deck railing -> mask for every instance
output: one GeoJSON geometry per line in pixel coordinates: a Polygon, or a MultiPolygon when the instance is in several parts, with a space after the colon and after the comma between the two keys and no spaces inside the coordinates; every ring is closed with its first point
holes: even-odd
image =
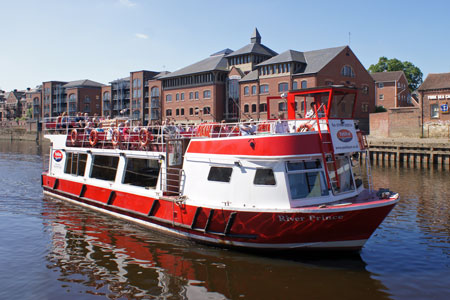
{"type": "MultiPolygon", "coordinates": [[[[296,134],[300,134],[304,132],[317,130],[316,120],[310,119],[255,121],[232,123],[177,124],[142,126],[136,121],[123,118],[111,119],[101,119],[97,117],[60,117],[43,119],[44,134],[61,134],[67,136],[66,146],[79,147],[114,148],[129,150],[141,150],[166,152],[166,144],[167,140],[182,139],[224,138],[240,136],[263,135],[296,134]]],[[[322,131],[323,127],[322,120],[320,120],[322,131]]]]}

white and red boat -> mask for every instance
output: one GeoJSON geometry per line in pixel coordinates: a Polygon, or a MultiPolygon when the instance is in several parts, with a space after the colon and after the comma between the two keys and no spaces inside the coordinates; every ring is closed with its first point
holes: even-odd
{"type": "Polygon", "coordinates": [[[285,97],[267,97],[267,116],[273,116],[274,108],[285,111],[286,118],[271,118],[263,122],[226,124],[209,123],[188,127],[168,125],[135,127],[118,124],[119,120],[105,120],[101,129],[95,129],[84,119],[47,120],[45,137],[51,140],[49,170],[42,175],[43,194],[84,205],[162,231],[199,242],[228,247],[271,250],[304,249],[334,249],[359,250],[398,202],[398,193],[372,191],[370,164],[366,162],[367,189],[360,175],[360,163],[353,160],[355,153],[366,151],[364,140],[353,119],[356,102],[356,89],[330,86],[289,92],[285,97]],[[312,107],[305,117],[300,116],[312,107]],[[84,122],[85,128],[79,125],[84,122]]]}

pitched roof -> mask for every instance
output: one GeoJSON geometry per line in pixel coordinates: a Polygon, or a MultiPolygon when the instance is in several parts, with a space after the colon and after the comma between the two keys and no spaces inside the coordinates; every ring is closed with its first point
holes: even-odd
{"type": "Polygon", "coordinates": [[[231,57],[246,54],[259,54],[269,56],[274,56],[278,53],[274,51],[262,44],[258,43],[251,43],[235,51],[228,55],[227,56],[227,57],[231,57]]]}
{"type": "Polygon", "coordinates": [[[63,85],[64,88],[68,88],[83,87],[100,87],[105,86],[102,84],[91,80],[85,79],[84,80],[80,80],[68,82],[67,84],[63,85]]]}
{"type": "Polygon", "coordinates": [[[421,85],[418,90],[442,89],[445,89],[450,88],[450,73],[431,73],[430,75],[429,73],[425,80],[421,85]]]}
{"type": "Polygon", "coordinates": [[[320,71],[324,67],[334,58],[342,51],[348,46],[341,46],[339,47],[329,48],[311,51],[303,52],[307,64],[305,70],[300,72],[304,74],[316,73],[320,71]]]}
{"type": "Polygon", "coordinates": [[[261,36],[258,31],[256,27],[250,39],[251,43],[227,55],[227,57],[232,57],[245,54],[258,54],[268,56],[273,56],[277,55],[277,53],[269,48],[262,44],[261,43],[261,36]]]}
{"type": "Polygon", "coordinates": [[[243,82],[254,81],[258,80],[259,76],[258,70],[253,70],[244,76],[239,82],[243,82]]]}
{"type": "Polygon", "coordinates": [[[198,62],[168,74],[160,77],[160,79],[164,79],[181,76],[186,75],[199,73],[217,70],[223,71],[227,71],[227,61],[224,54],[216,54],[216,53],[211,56],[198,62]]]}
{"type": "Polygon", "coordinates": [[[370,73],[370,74],[375,81],[378,82],[383,82],[394,81],[399,80],[404,72],[402,71],[392,71],[390,72],[380,72],[370,73]]]}
{"type": "Polygon", "coordinates": [[[299,62],[306,63],[305,57],[303,52],[296,51],[294,50],[288,50],[271,58],[257,65],[258,66],[268,65],[271,64],[289,62],[299,62]]]}

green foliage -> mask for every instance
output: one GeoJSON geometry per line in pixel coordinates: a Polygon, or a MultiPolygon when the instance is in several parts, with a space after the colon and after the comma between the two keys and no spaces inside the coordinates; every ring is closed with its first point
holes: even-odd
{"type": "Polygon", "coordinates": [[[375,113],[386,112],[387,112],[387,109],[382,106],[376,106],[375,111],[375,113]]]}
{"type": "Polygon", "coordinates": [[[26,117],[29,119],[33,118],[32,117],[32,108],[30,108],[26,110],[26,117]]]}
{"type": "Polygon", "coordinates": [[[389,59],[383,56],[384,57],[380,57],[378,63],[370,65],[368,71],[372,73],[377,72],[403,71],[408,81],[408,85],[411,92],[415,90],[420,86],[423,81],[423,74],[420,69],[410,62],[406,61],[403,62],[395,58],[389,59]]]}

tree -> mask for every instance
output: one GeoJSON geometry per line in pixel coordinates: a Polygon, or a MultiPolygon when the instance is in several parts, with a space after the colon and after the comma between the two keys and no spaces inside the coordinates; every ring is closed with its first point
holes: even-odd
{"type": "Polygon", "coordinates": [[[420,69],[410,62],[406,61],[403,62],[395,58],[389,59],[383,56],[384,57],[380,57],[378,63],[370,65],[368,71],[372,73],[377,72],[403,71],[408,81],[408,85],[411,92],[415,90],[420,86],[423,81],[422,79],[423,75],[420,69]]]}

